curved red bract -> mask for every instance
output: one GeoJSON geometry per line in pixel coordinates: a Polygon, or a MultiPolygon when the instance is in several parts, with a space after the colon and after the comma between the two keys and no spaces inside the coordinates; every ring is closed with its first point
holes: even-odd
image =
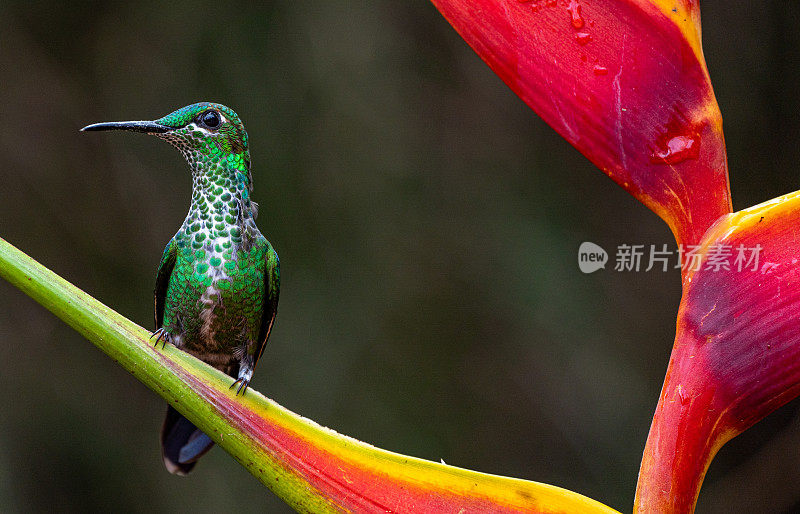
{"type": "Polygon", "coordinates": [[[549,124],[608,175],[667,222],[679,243],[694,244],[719,217],[731,211],[726,158],[720,115],[699,44],[699,16],[696,2],[671,2],[631,0],[431,0],[468,43],[511,88],[549,124]]]}
{"type": "Polygon", "coordinates": [[[694,506],[706,471],[714,455],[721,446],[800,393],[800,259],[797,252],[800,235],[800,196],[797,192],[725,217],[709,231],[702,243],[700,270],[687,274],[678,320],[676,338],[668,370],[646,446],[640,473],[636,504],[638,512],[690,512],[694,506]],[[730,270],[709,266],[709,255],[717,248],[748,249],[747,257],[758,257],[737,267],[729,258],[730,270]]]}
{"type": "MultiPolygon", "coordinates": [[[[559,488],[526,481],[476,473],[384,451],[326,429],[306,420],[299,422],[295,415],[276,406],[269,407],[255,391],[249,390],[250,401],[241,401],[219,385],[201,380],[191,371],[159,355],[161,362],[210,405],[229,425],[231,433],[209,432],[211,437],[224,446],[234,438],[246,446],[249,460],[240,462],[254,475],[271,487],[276,468],[282,469],[286,478],[302,485],[305,492],[296,496],[321,501],[331,511],[371,513],[424,512],[499,513],[533,512],[542,514],[571,513],[612,513],[617,512],[592,500],[559,488]]],[[[317,511],[320,507],[299,503],[294,506],[303,511],[317,511]]]]}
{"type": "Polygon", "coordinates": [[[636,512],[692,512],[708,465],[722,445],[800,393],[800,264],[796,256],[800,230],[800,193],[791,194],[732,215],[722,123],[702,53],[698,2],[691,0],[431,0],[459,33],[504,81],[549,124],[607,174],[666,221],[680,244],[700,246],[700,269],[683,273],[683,294],[672,355],[642,461],[635,505],[636,512]],[[760,262],[753,266],[708,267],[719,245],[735,248],[759,248],[760,262]]]}

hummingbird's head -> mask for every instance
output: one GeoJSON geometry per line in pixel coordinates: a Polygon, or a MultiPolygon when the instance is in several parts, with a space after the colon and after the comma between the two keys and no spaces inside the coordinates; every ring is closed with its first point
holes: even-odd
{"type": "Polygon", "coordinates": [[[147,133],[158,137],[167,141],[181,151],[193,169],[206,164],[211,165],[223,161],[244,168],[249,176],[250,160],[248,145],[248,136],[238,115],[231,109],[221,104],[206,102],[200,102],[179,109],[157,120],[148,121],[106,122],[86,126],[80,131],[124,130],[147,133]]]}

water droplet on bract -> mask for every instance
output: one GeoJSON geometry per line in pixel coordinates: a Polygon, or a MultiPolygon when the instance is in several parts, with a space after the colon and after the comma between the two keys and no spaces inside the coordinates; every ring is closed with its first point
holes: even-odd
{"type": "Polygon", "coordinates": [[[589,43],[592,39],[592,35],[586,32],[579,32],[575,34],[575,38],[579,45],[585,45],[589,43]]]}
{"type": "Polygon", "coordinates": [[[678,385],[677,388],[677,392],[676,390],[681,405],[685,405],[689,402],[689,398],[684,389],[682,385],[678,385]]]}
{"type": "Polygon", "coordinates": [[[762,275],[771,273],[781,265],[778,263],[771,262],[767,262],[762,265],[762,266],[760,271],[762,275]]]}
{"type": "Polygon", "coordinates": [[[594,74],[598,76],[606,75],[608,74],[608,70],[605,66],[595,65],[593,69],[594,74]]]}
{"type": "Polygon", "coordinates": [[[532,12],[538,12],[540,6],[539,4],[540,0],[516,0],[517,3],[522,4],[529,4],[531,7],[532,12]]]}
{"type": "Polygon", "coordinates": [[[581,15],[581,7],[577,0],[570,0],[570,1],[566,10],[570,13],[572,26],[576,29],[582,29],[585,23],[581,15]]]}
{"type": "Polygon", "coordinates": [[[658,150],[651,155],[651,162],[665,164],[676,164],[684,161],[688,159],[696,159],[699,154],[700,139],[699,135],[692,135],[688,136],[682,135],[670,137],[666,143],[666,148],[662,150],[658,150]]]}

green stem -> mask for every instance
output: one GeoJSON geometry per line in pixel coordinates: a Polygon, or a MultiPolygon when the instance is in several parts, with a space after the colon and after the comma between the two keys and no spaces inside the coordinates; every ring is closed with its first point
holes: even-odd
{"type": "MultiPolygon", "coordinates": [[[[175,372],[179,369],[204,381],[213,383],[224,391],[231,379],[220,372],[169,345],[157,351],[151,343],[150,332],[134,323],[43,266],[0,237],[0,276],[42,305],[85,337],[148,387],[174,406],[191,421],[208,434],[237,434],[240,429],[224,419],[204,395],[175,372]]],[[[287,474],[286,468],[274,459],[258,463],[259,472],[255,473],[256,465],[245,466],[261,481],[299,511],[320,512],[325,511],[338,512],[331,504],[318,496],[298,493],[307,489],[307,484],[287,474]]],[[[252,462],[251,442],[244,438],[231,437],[221,440],[212,435],[217,442],[240,462],[252,462]]],[[[265,399],[269,407],[289,412],[276,404],[265,399]]],[[[247,396],[255,396],[251,390],[247,396]]]]}
{"type": "Polygon", "coordinates": [[[251,389],[241,398],[228,389],[233,379],[170,345],[155,349],[150,340],[150,333],[64,280],[0,238],[0,275],[67,323],[172,405],[292,507],[301,512],[511,512],[611,513],[615,511],[595,501],[572,492],[545,484],[485,474],[389,452],[339,434],[287,410],[251,389]]]}

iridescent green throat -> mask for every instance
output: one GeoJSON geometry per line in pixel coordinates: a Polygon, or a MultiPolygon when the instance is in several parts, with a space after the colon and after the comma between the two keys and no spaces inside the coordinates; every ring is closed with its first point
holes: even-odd
{"type": "MultiPolygon", "coordinates": [[[[179,110],[157,121],[168,126],[176,125],[182,127],[157,136],[179,149],[186,159],[192,171],[193,187],[191,206],[180,231],[191,240],[191,246],[195,249],[206,247],[211,240],[229,240],[237,247],[243,243],[242,238],[246,233],[245,224],[252,223],[257,214],[257,205],[249,199],[252,188],[249,151],[247,147],[247,135],[240,123],[224,125],[219,134],[211,134],[194,123],[184,124],[196,115],[195,108],[183,113],[179,110]]],[[[234,112],[218,104],[212,104],[223,115],[238,121],[234,112]]]]}
{"type": "Polygon", "coordinates": [[[197,249],[202,248],[205,244],[205,239],[225,239],[229,237],[235,245],[240,246],[245,223],[254,218],[254,203],[249,199],[251,187],[242,154],[232,154],[208,157],[195,150],[183,152],[191,165],[193,184],[192,199],[189,211],[181,229],[187,235],[192,235],[192,246],[197,249]]]}

